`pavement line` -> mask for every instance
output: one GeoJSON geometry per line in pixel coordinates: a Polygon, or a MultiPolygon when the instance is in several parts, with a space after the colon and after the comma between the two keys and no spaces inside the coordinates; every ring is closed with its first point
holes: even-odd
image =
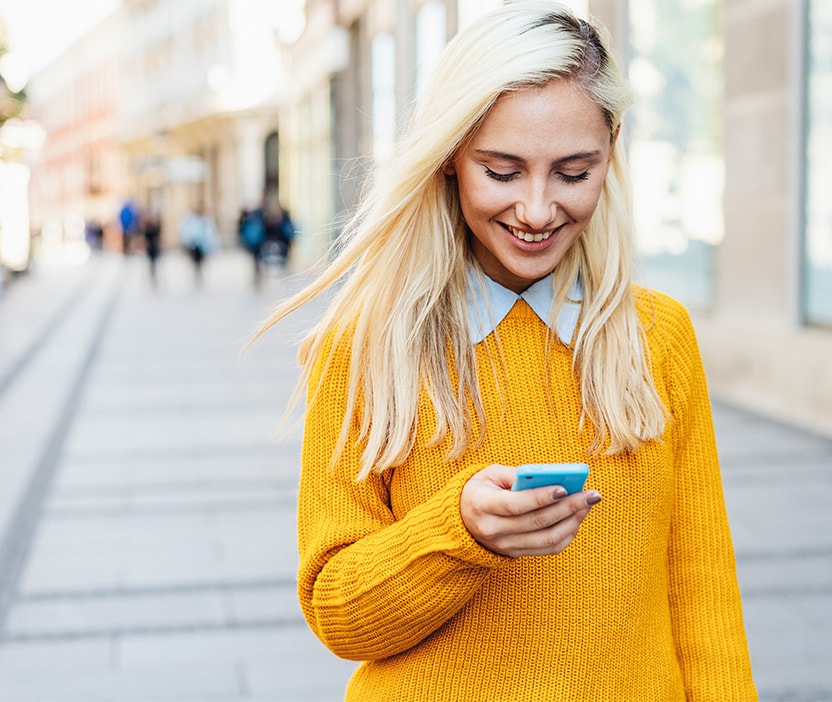
{"type": "Polygon", "coordinates": [[[791,587],[765,588],[764,587],[758,588],[751,587],[742,589],[742,594],[743,600],[772,598],[773,599],[793,601],[798,598],[804,599],[817,598],[828,598],[832,597],[832,584],[826,584],[818,586],[808,586],[798,585],[791,587]]]}
{"type": "Polygon", "coordinates": [[[49,519],[62,521],[100,519],[120,520],[142,518],[154,518],[169,516],[200,516],[222,514],[236,514],[281,512],[288,508],[294,508],[297,502],[294,494],[283,497],[246,499],[233,500],[229,499],[215,500],[210,499],[166,501],[155,504],[143,504],[126,502],[125,504],[103,506],[85,505],[74,507],[48,507],[49,519]]]}
{"type": "Polygon", "coordinates": [[[832,558],[832,545],[822,545],[814,548],[797,548],[787,551],[743,552],[737,552],[735,557],[737,562],[751,562],[778,561],[776,560],[788,561],[810,559],[825,559],[832,558]]]}
{"type": "Polygon", "coordinates": [[[292,480],[269,477],[259,478],[225,478],[185,479],[164,481],[160,480],[130,483],[125,482],[64,485],[55,492],[55,497],[62,501],[107,497],[122,497],[126,494],[133,496],[143,496],[157,494],[165,495],[177,493],[204,495],[216,492],[223,494],[233,491],[260,491],[281,492],[290,491],[297,492],[297,476],[292,476],[292,480]]]}
{"type": "Polygon", "coordinates": [[[66,321],[71,316],[69,312],[77,305],[82,296],[90,290],[90,275],[88,274],[77,284],[73,292],[64,302],[49,318],[40,332],[12,364],[0,380],[0,398],[4,395],[26,368],[35,358],[48,341],[66,321]]]}
{"type": "Polygon", "coordinates": [[[296,441],[278,443],[269,441],[254,443],[237,444],[227,443],[217,446],[174,446],[155,448],[137,448],[126,450],[115,449],[96,451],[85,450],[72,452],[66,457],[69,462],[81,461],[86,464],[108,464],[114,461],[164,460],[168,461],[202,459],[212,459],[243,456],[260,456],[273,459],[277,447],[294,449],[301,444],[300,438],[296,441]]]}
{"type": "Polygon", "coordinates": [[[3,633],[0,637],[0,646],[15,643],[29,643],[67,641],[75,641],[85,639],[97,639],[203,633],[221,632],[273,630],[280,631],[290,628],[307,627],[307,622],[302,616],[267,619],[261,618],[249,621],[230,620],[210,623],[201,622],[141,627],[121,627],[53,632],[35,632],[3,633]]]}
{"type": "MultiPolygon", "coordinates": [[[[150,417],[155,418],[168,415],[176,417],[186,412],[204,415],[210,417],[216,415],[224,417],[237,411],[258,411],[263,410],[274,411],[277,406],[273,398],[256,401],[245,399],[237,399],[226,401],[220,406],[199,400],[166,403],[158,406],[149,406],[137,405],[130,408],[131,414],[138,418],[150,417]]],[[[91,418],[108,417],[112,415],[112,408],[105,406],[99,406],[85,410],[85,414],[91,418]]],[[[279,421],[279,415],[275,421],[279,421]]]]}
{"type": "Polygon", "coordinates": [[[4,631],[7,614],[42,515],[45,500],[54,477],[70,428],[74,421],[84,388],[124,288],[124,277],[116,276],[113,280],[120,283],[107,297],[91,339],[87,352],[68,394],[62,410],[14,514],[10,520],[5,534],[0,542],[0,632],[4,631]]]}
{"type": "Polygon", "coordinates": [[[758,688],[759,702],[830,702],[832,699],[832,688],[820,687],[812,687],[806,688],[802,687],[792,686],[793,687],[775,688],[758,688]]]}
{"type": "Polygon", "coordinates": [[[296,579],[287,577],[270,579],[181,583],[167,585],[121,586],[114,588],[92,588],[81,590],[47,590],[19,595],[15,602],[32,603],[56,600],[74,600],[108,598],[127,598],[131,597],[176,595],[206,592],[226,592],[295,589],[297,585],[296,579]]]}

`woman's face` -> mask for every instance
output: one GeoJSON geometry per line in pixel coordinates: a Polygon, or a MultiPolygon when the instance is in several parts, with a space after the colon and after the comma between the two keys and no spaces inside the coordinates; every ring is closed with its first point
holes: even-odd
{"type": "Polygon", "coordinates": [[[471,232],[473,252],[486,274],[502,285],[518,293],[553,271],[584,230],[596,208],[612,156],[613,139],[600,108],[567,80],[555,80],[543,87],[529,88],[500,97],[475,133],[457,153],[444,172],[457,178],[462,213],[471,232]]]}

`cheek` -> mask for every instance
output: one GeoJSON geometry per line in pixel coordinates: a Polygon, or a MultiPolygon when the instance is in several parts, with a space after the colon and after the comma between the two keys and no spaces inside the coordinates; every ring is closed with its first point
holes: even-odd
{"type": "Polygon", "coordinates": [[[504,190],[495,187],[490,183],[484,183],[480,180],[461,177],[458,179],[459,199],[466,219],[488,217],[499,212],[503,207],[502,203],[507,200],[504,190]]]}
{"type": "Polygon", "coordinates": [[[603,184],[592,188],[587,188],[578,193],[574,193],[572,198],[562,200],[562,205],[571,215],[574,219],[588,219],[593,215],[599,201],[603,184]]]}

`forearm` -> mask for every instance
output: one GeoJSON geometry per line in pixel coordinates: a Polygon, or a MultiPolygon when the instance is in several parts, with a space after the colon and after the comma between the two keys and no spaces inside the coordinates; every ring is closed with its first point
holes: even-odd
{"type": "Polygon", "coordinates": [[[348,544],[337,544],[338,534],[331,531],[328,543],[309,544],[308,552],[302,555],[299,594],[304,613],[316,634],[336,655],[355,660],[374,660],[403,652],[418,643],[454,616],[477,591],[492,569],[511,562],[482,548],[468,534],[459,516],[459,495],[468,475],[459,475],[425,503],[413,509],[401,519],[367,533],[348,544]]]}

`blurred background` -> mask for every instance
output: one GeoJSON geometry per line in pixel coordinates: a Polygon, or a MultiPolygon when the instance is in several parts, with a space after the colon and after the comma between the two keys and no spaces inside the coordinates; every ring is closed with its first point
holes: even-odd
{"type": "MultiPolygon", "coordinates": [[[[83,262],[90,248],[141,250],[143,237],[135,237],[142,215],[160,218],[162,249],[179,246],[178,225],[187,210],[206,205],[225,248],[237,245],[240,213],[272,198],[289,210],[301,231],[292,256],[304,264],[319,259],[354,203],[361,184],[386,157],[407,119],[412,101],[450,36],[501,0],[157,0],[95,0],[81,12],[47,0],[3,3],[0,42],[0,256],[5,284],[34,260],[48,257],[83,262]]],[[[598,17],[610,30],[620,62],[633,84],[637,100],[626,124],[645,283],[679,297],[694,310],[715,395],[832,435],[832,209],[829,155],[832,145],[832,2],[817,0],[573,0],[576,11],[598,17]]]]}
{"type": "MultiPolygon", "coordinates": [[[[6,0],[0,3],[0,467],[0,700],[22,699],[337,699],[309,684],[319,652],[294,608],[292,496],[298,440],[276,458],[269,438],[294,380],[293,343],[306,321],[254,348],[242,370],[235,354],[275,300],[296,288],[308,268],[324,256],[367,182],[384,165],[419,93],[449,38],[499,0],[6,0]],[[274,250],[247,251],[245,223],[252,212],[292,216],[291,234],[274,250]],[[178,660],[200,631],[199,675],[148,692],[147,671],[158,677],[163,656],[178,660]],[[65,697],[33,683],[46,661],[90,668],[86,680],[65,697]],[[280,653],[305,683],[276,674],[257,650],[280,653]],[[183,247],[197,229],[209,235],[205,264],[187,256],[183,247]],[[276,517],[287,532],[253,547],[251,533],[274,531],[276,517]],[[218,645],[209,633],[249,637],[218,645]],[[289,626],[289,638],[256,639],[289,626]],[[226,671],[229,647],[243,657],[226,671]],[[277,552],[286,566],[270,568],[277,552]]],[[[623,129],[633,173],[641,281],[683,300],[693,315],[714,398],[723,406],[773,420],[762,432],[782,447],[800,432],[827,488],[832,424],[832,0],[570,0],[569,6],[604,23],[636,97],[623,129]]],[[[804,552],[827,581],[829,549],[825,543],[804,552]]],[[[810,693],[781,699],[830,699],[832,683],[825,679],[810,693]]],[[[350,666],[326,669],[339,690],[350,666]]],[[[743,422],[723,413],[717,417],[740,436],[743,422]]]]}

